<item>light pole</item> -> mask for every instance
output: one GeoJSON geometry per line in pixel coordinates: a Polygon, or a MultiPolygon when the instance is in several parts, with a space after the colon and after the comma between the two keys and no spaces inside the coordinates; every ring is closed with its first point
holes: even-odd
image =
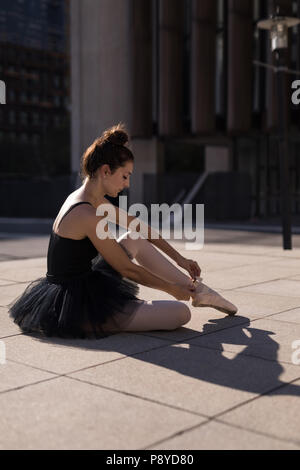
{"type": "Polygon", "coordinates": [[[283,249],[292,249],[291,234],[291,197],[289,171],[288,125],[286,111],[288,106],[286,88],[285,73],[287,70],[286,57],[286,53],[288,46],[288,28],[296,25],[300,23],[299,19],[290,17],[280,16],[277,8],[276,14],[265,20],[262,20],[257,23],[258,28],[270,31],[271,47],[271,52],[275,54],[276,66],[272,67],[276,74],[277,82],[278,112],[278,140],[280,160],[281,211],[283,240],[283,249]]]}

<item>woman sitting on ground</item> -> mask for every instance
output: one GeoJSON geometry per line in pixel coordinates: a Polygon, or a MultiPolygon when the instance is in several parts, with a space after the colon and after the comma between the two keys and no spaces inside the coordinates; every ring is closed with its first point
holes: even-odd
{"type": "MultiPolygon", "coordinates": [[[[24,332],[38,332],[48,336],[80,338],[91,337],[96,338],[123,331],[173,330],[189,322],[191,315],[190,309],[183,301],[191,300],[194,307],[212,307],[231,315],[236,314],[237,308],[203,283],[199,277],[201,270],[196,262],[185,258],[161,237],[151,239],[150,227],[146,226],[146,237],[133,239],[128,231],[117,240],[109,237],[99,237],[99,223],[105,217],[96,215],[96,209],[103,204],[110,204],[105,195],[115,197],[125,188],[129,187],[134,165],[134,156],[127,146],[128,136],[125,127],[120,124],[105,131],[85,152],[81,162],[82,186],[67,197],[54,222],[48,248],[46,276],[33,281],[19,298],[10,305],[10,315],[24,332]],[[138,298],[139,284],[166,292],[176,299],[146,301],[138,298]],[[189,274],[186,275],[165,257],[158,248],[189,274]]],[[[136,218],[126,214],[125,229],[136,218]]],[[[120,222],[120,210],[114,206],[117,222],[120,222]]]]}

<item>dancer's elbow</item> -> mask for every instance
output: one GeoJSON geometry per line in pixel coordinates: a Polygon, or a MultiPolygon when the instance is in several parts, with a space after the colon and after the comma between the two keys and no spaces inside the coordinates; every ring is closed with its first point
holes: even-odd
{"type": "Polygon", "coordinates": [[[131,264],[128,264],[123,268],[120,270],[120,274],[124,277],[137,281],[139,280],[139,266],[132,262],[129,263],[131,264]]]}

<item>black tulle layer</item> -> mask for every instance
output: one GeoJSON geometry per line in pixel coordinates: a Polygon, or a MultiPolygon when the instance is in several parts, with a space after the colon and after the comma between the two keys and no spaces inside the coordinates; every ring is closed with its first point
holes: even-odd
{"type": "Polygon", "coordinates": [[[93,263],[92,270],[75,278],[40,278],[30,283],[22,295],[11,304],[9,310],[10,316],[19,327],[26,333],[40,333],[46,336],[53,336],[69,338],[96,338],[110,335],[123,329],[135,313],[137,307],[144,302],[137,298],[139,290],[138,285],[134,282],[124,278],[106,263],[102,258],[98,256],[93,263]]]}

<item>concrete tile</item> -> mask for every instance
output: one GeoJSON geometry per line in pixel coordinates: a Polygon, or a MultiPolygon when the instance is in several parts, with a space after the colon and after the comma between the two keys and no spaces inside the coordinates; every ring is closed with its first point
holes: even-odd
{"type": "Polygon", "coordinates": [[[0,279],[0,286],[10,285],[14,283],[15,282],[10,280],[4,279],[0,279]]]}
{"type": "MultiPolygon", "coordinates": [[[[289,343],[298,333],[300,301],[299,287],[300,275],[300,237],[293,236],[293,250],[283,251],[281,235],[212,230],[206,230],[204,250],[184,251],[184,241],[176,241],[179,252],[198,261],[207,284],[216,289],[239,307],[238,317],[230,318],[213,309],[196,309],[191,306],[192,318],[188,324],[175,331],[117,335],[95,342],[50,339],[42,340],[26,335],[4,338],[7,352],[9,369],[3,374],[2,387],[16,387],[24,382],[28,387],[0,394],[0,426],[7,431],[0,445],[4,448],[78,448],[129,449],[148,448],[156,442],[167,448],[226,448],[281,449],[299,447],[299,418],[298,401],[300,384],[286,386],[285,384],[300,377],[299,365],[277,362],[288,360],[294,351],[289,343]],[[61,378],[35,385],[36,377],[53,377],[48,371],[71,374],[84,380],[120,390],[125,394],[88,384],[61,378]],[[220,342],[220,334],[226,340],[233,334],[232,341],[221,343],[225,350],[209,349],[220,342]],[[214,416],[220,412],[225,414],[219,417],[223,422],[205,422],[205,416],[214,416]],[[257,398],[259,395],[284,385],[281,391],[257,398]],[[164,403],[189,410],[198,416],[163,405],[164,403]],[[252,320],[268,316],[271,323],[264,324],[252,320]],[[192,344],[198,338],[210,340],[203,346],[192,344]],[[252,350],[264,358],[257,358],[246,355],[252,350]],[[80,372],[73,372],[86,367],[92,367],[80,372]],[[252,282],[256,285],[239,288],[252,282]],[[225,422],[228,417],[237,422],[225,422]],[[10,355],[19,362],[11,362],[10,355]],[[148,399],[163,403],[150,403],[148,399]],[[282,277],[281,284],[275,280],[282,277]],[[255,397],[251,403],[244,402],[255,397]],[[125,357],[136,352],[134,357],[125,357]],[[236,406],[236,410],[226,411],[236,406]]],[[[27,240],[2,240],[0,251],[0,305],[6,305],[25,290],[27,282],[8,287],[6,279],[9,272],[13,282],[36,279],[45,273],[48,238],[38,241],[32,238],[27,240]],[[37,259],[7,260],[9,256],[43,256],[37,259]]],[[[141,297],[146,300],[175,299],[166,293],[141,286],[141,297]]],[[[0,335],[15,334],[16,325],[7,321],[6,308],[0,309],[0,335]]]]}
{"type": "Polygon", "coordinates": [[[18,283],[9,285],[1,286],[0,287],[0,306],[4,307],[8,306],[11,302],[18,298],[24,291],[28,285],[30,283],[18,283]]]}
{"type": "Polygon", "coordinates": [[[227,242],[219,243],[214,241],[210,241],[208,237],[205,237],[205,243],[204,250],[218,252],[251,255],[258,255],[276,257],[282,257],[288,259],[300,258],[300,247],[295,247],[289,252],[282,249],[282,240],[276,240],[272,235],[265,244],[266,239],[258,239],[252,235],[254,233],[248,233],[249,237],[246,239],[236,238],[235,242],[227,242]],[[269,242],[271,246],[267,246],[269,242]]]}
{"type": "Polygon", "coordinates": [[[47,261],[46,257],[37,257],[39,258],[21,259],[17,259],[6,261],[1,262],[0,265],[0,272],[3,273],[10,269],[18,270],[21,269],[27,269],[39,267],[42,268],[46,268],[47,266],[47,261]]]}
{"type": "MultiPolygon", "coordinates": [[[[256,265],[252,266],[238,267],[215,272],[208,272],[203,278],[203,282],[214,289],[226,289],[241,288],[243,287],[247,290],[251,289],[251,291],[257,292],[274,293],[264,289],[267,284],[267,281],[272,281],[268,284],[279,282],[298,282],[300,286],[300,281],[281,281],[280,278],[299,274],[300,268],[300,263],[298,268],[288,266],[275,268],[266,264],[263,269],[256,265]],[[263,285],[259,285],[258,283],[264,283],[263,285]],[[248,286],[251,284],[256,284],[253,286],[248,286]]],[[[280,290],[277,294],[281,295],[280,290]]],[[[299,292],[297,295],[300,296],[299,292]]]]}
{"type": "Polygon", "coordinates": [[[7,308],[0,307],[0,338],[4,338],[4,337],[12,335],[20,334],[22,333],[19,327],[13,321],[9,316],[7,308]]]}
{"type": "Polygon", "coordinates": [[[298,258],[288,258],[284,256],[285,257],[273,257],[272,261],[269,264],[269,266],[271,266],[275,268],[280,267],[289,267],[298,268],[299,270],[300,264],[300,259],[298,258]]]}
{"type": "Polygon", "coordinates": [[[44,267],[30,267],[32,268],[17,269],[19,270],[13,269],[8,269],[4,272],[1,272],[0,275],[2,281],[6,281],[6,284],[14,282],[29,282],[45,276],[46,275],[46,271],[44,267]]]}
{"type": "Polygon", "coordinates": [[[300,325],[284,322],[276,321],[267,318],[250,322],[246,325],[237,326],[229,329],[217,332],[211,335],[203,336],[190,340],[190,344],[234,353],[238,355],[248,355],[266,359],[277,362],[286,362],[292,364],[292,355],[294,351],[291,344],[296,340],[300,340],[300,325]]]}
{"type": "Polygon", "coordinates": [[[296,275],[298,276],[292,276],[287,279],[294,280],[300,281],[300,275],[296,275]]]}
{"type": "Polygon", "coordinates": [[[266,316],[274,313],[283,311],[291,308],[300,306],[300,297],[296,297],[280,296],[279,293],[274,295],[262,292],[251,292],[245,289],[240,289],[231,291],[221,290],[217,291],[223,296],[235,304],[238,308],[238,314],[254,319],[258,317],[266,316]]]}
{"type": "Polygon", "coordinates": [[[269,247],[260,246],[256,247],[256,246],[231,243],[224,243],[224,244],[209,242],[205,242],[204,250],[208,252],[221,253],[234,254],[238,255],[259,256],[259,255],[271,257],[275,255],[274,250],[269,247]]]}
{"type": "Polygon", "coordinates": [[[10,255],[6,255],[0,254],[0,262],[8,260],[15,259],[10,255]]]}
{"type": "Polygon", "coordinates": [[[191,251],[185,250],[184,255],[187,258],[192,259],[196,259],[202,271],[202,275],[204,275],[208,272],[213,272],[225,270],[229,268],[236,267],[241,267],[247,265],[265,265],[272,262],[272,257],[262,256],[259,255],[255,256],[256,255],[249,256],[245,254],[221,253],[208,252],[204,250],[200,253],[195,253],[195,251],[191,251]]]}
{"type": "Polygon", "coordinates": [[[175,300],[174,297],[167,293],[166,292],[155,289],[150,288],[142,285],[140,285],[140,291],[139,298],[149,301],[160,300],[175,300]]]}
{"type": "Polygon", "coordinates": [[[268,282],[263,282],[265,283],[250,286],[239,289],[239,291],[248,292],[253,292],[266,294],[273,295],[277,295],[289,297],[296,297],[300,300],[300,281],[287,279],[279,279],[268,282]]]}
{"type": "Polygon", "coordinates": [[[12,362],[7,359],[5,364],[0,363],[0,392],[2,393],[18,387],[20,387],[31,384],[54,377],[55,375],[44,371],[38,370],[28,366],[12,362]]]}
{"type": "Polygon", "coordinates": [[[5,340],[7,347],[7,357],[13,360],[59,374],[64,374],[84,368],[123,358],[128,355],[143,351],[168,344],[168,342],[157,338],[149,337],[144,337],[132,334],[126,334],[124,333],[97,340],[73,340],[53,338],[42,338],[26,335],[22,335],[15,337],[10,337],[5,340]]]}
{"type": "Polygon", "coordinates": [[[13,260],[0,262],[0,279],[4,281],[8,284],[7,280],[13,282],[27,282],[37,279],[46,275],[47,267],[47,260],[44,256],[43,258],[24,259],[18,260],[13,260]]]}
{"type": "Polygon", "coordinates": [[[300,308],[296,308],[296,309],[289,310],[281,313],[275,314],[277,315],[272,315],[271,319],[274,320],[284,321],[292,323],[300,324],[300,308]]]}
{"type": "MultiPolygon", "coordinates": [[[[236,242],[227,242],[219,243],[214,241],[210,241],[206,236],[205,240],[204,251],[217,252],[229,253],[238,254],[251,255],[274,256],[281,256],[284,252],[280,246],[276,247],[267,245],[263,243],[255,243],[252,236],[247,239],[249,240],[241,239],[237,239],[236,242]]],[[[292,257],[296,256],[300,256],[300,249],[295,249],[292,257]]],[[[271,243],[275,241],[272,239],[271,243]]]]}
{"type": "MultiPolygon", "coordinates": [[[[300,446],[300,409],[299,405],[300,389],[300,379],[293,384],[288,385],[278,390],[268,394],[223,415],[220,419],[225,422],[231,424],[246,427],[253,431],[265,433],[281,439],[289,440],[300,446]]],[[[298,365],[300,375],[300,369],[298,365]]]]}
{"type": "Polygon", "coordinates": [[[185,432],[172,438],[168,439],[161,443],[149,448],[151,450],[157,449],[158,450],[299,450],[300,446],[274,438],[251,432],[245,429],[235,427],[222,423],[214,421],[210,421],[201,425],[195,429],[185,432]]]}
{"type": "Polygon", "coordinates": [[[6,395],[0,395],[1,416],[0,417],[1,429],[5,430],[1,439],[0,448],[5,449],[48,449],[52,450],[75,449],[100,450],[117,449],[121,450],[128,449],[138,450],[144,448],[156,439],[160,440],[173,433],[177,433],[202,422],[204,418],[182,411],[173,409],[154,403],[66,378],[59,378],[55,380],[12,392],[6,395]]]}
{"type": "Polygon", "coordinates": [[[14,238],[10,237],[6,239],[1,239],[0,253],[6,255],[11,255],[15,257],[26,258],[34,258],[39,257],[46,256],[49,240],[49,235],[43,236],[24,236],[21,235],[14,238]]]}
{"type": "Polygon", "coordinates": [[[299,367],[286,365],[284,369],[279,364],[264,360],[245,356],[198,347],[187,343],[167,345],[163,348],[138,354],[133,357],[81,371],[70,375],[83,380],[109,387],[195,412],[208,416],[212,416],[239,404],[282,383],[278,378],[281,373],[281,380],[290,381],[298,377],[299,367]]]}

